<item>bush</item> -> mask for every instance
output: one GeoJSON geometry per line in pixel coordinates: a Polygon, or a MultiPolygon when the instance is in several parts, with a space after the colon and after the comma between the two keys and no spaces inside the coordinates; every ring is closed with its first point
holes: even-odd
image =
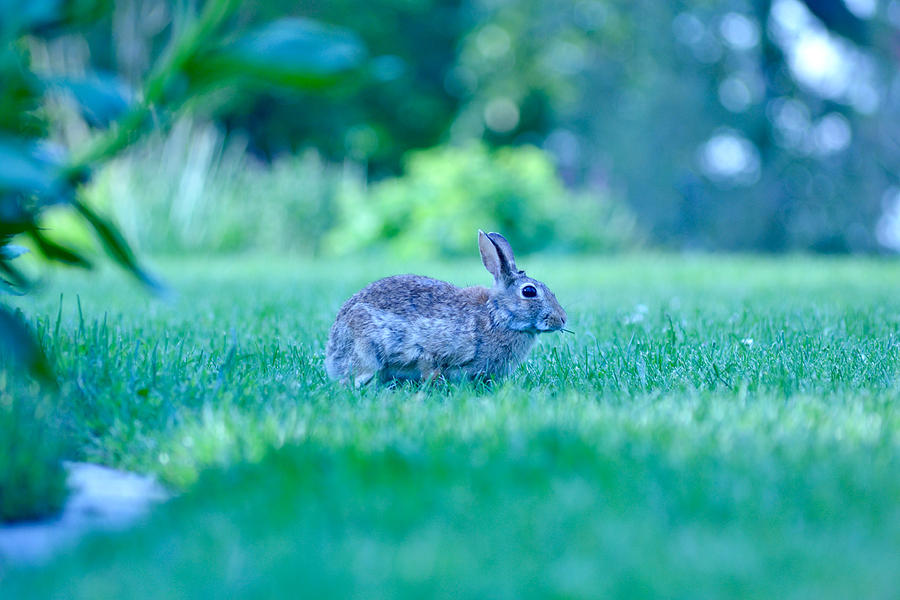
{"type": "Polygon", "coordinates": [[[606,194],[569,191],[561,182],[549,155],[532,146],[508,147],[492,151],[480,143],[462,147],[447,146],[411,153],[407,161],[405,176],[377,183],[367,192],[360,188],[346,190],[341,197],[339,226],[326,238],[325,249],[338,255],[371,248],[384,248],[406,256],[470,256],[473,250],[476,228],[503,232],[517,251],[524,253],[548,249],[565,252],[591,252],[621,250],[636,243],[635,217],[624,206],[606,194]]]}
{"type": "Polygon", "coordinates": [[[285,156],[268,165],[250,155],[243,140],[236,136],[227,137],[212,125],[183,120],[166,136],[156,136],[114,161],[102,171],[87,192],[89,203],[113,214],[125,233],[140,249],[157,254],[254,250],[294,251],[306,254],[317,254],[322,236],[334,223],[335,196],[351,172],[326,165],[313,150],[297,156],[285,156]]]}
{"type": "Polygon", "coordinates": [[[0,370],[0,454],[0,522],[28,520],[52,515],[60,510],[67,496],[66,474],[61,462],[65,451],[60,430],[52,425],[50,418],[52,411],[48,402],[39,400],[32,394],[23,394],[24,383],[9,390],[5,371],[0,370]]]}
{"type": "MultiPolygon", "coordinates": [[[[122,229],[138,248],[158,255],[185,252],[209,253],[251,250],[339,255],[385,250],[404,256],[437,257],[472,256],[475,229],[502,231],[517,251],[604,252],[623,250],[636,244],[638,238],[634,215],[622,204],[603,192],[571,191],[563,185],[548,154],[530,145],[492,150],[480,144],[463,147],[440,147],[409,154],[405,175],[366,186],[362,167],[348,163],[341,167],[326,164],[315,151],[281,157],[269,165],[253,157],[238,136],[229,137],[211,125],[183,120],[166,136],[154,137],[109,164],[86,191],[88,203],[114,216],[122,229]]],[[[89,231],[77,234],[75,224],[49,216],[48,222],[60,238],[76,246],[90,241],[89,231]]]]}

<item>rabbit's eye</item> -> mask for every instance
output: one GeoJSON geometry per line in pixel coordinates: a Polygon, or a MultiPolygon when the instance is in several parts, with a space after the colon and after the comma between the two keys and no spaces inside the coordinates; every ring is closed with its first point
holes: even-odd
{"type": "Polygon", "coordinates": [[[526,285],[521,289],[521,293],[523,297],[528,298],[533,298],[537,296],[537,291],[535,287],[531,285],[526,285]]]}

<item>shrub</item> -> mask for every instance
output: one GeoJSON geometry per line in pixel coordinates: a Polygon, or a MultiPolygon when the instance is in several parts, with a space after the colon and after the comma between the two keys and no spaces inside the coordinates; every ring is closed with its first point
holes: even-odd
{"type": "Polygon", "coordinates": [[[67,495],[65,471],[61,462],[64,451],[64,442],[59,430],[51,424],[49,402],[39,400],[34,396],[22,393],[23,384],[15,386],[15,391],[7,387],[6,372],[0,370],[0,453],[0,522],[28,520],[55,514],[62,506],[67,495]]]}
{"type": "MultiPolygon", "coordinates": [[[[85,193],[90,204],[113,214],[123,231],[141,249],[155,254],[256,250],[336,255],[385,250],[406,256],[438,257],[471,256],[476,228],[503,232],[517,251],[604,252],[621,250],[635,245],[638,239],[634,215],[621,203],[606,193],[569,190],[561,183],[549,154],[530,146],[491,149],[479,144],[462,147],[440,147],[409,154],[405,175],[366,186],[362,168],[349,163],[339,167],[325,163],[315,151],[281,157],[268,165],[250,155],[239,136],[228,137],[211,125],[183,119],[167,136],[155,136],[109,164],[85,193]]],[[[74,245],[89,238],[87,230],[78,236],[71,224],[51,218],[49,222],[61,238],[74,245]]]]}
{"type": "Polygon", "coordinates": [[[567,190],[559,179],[550,156],[541,150],[531,146],[509,147],[491,150],[481,143],[461,147],[447,146],[411,153],[407,161],[405,176],[376,183],[368,192],[360,188],[345,189],[341,197],[339,226],[326,238],[325,250],[339,255],[371,248],[385,248],[402,255],[429,256],[471,256],[476,228],[500,231],[509,239],[514,248],[523,253],[547,249],[568,252],[591,252],[620,250],[636,244],[635,217],[620,203],[605,193],[567,190]]]}
{"type": "MultiPolygon", "coordinates": [[[[322,235],[335,223],[335,198],[346,180],[354,175],[324,163],[315,151],[279,158],[269,165],[248,154],[245,142],[238,136],[227,136],[213,126],[185,119],[178,123],[168,135],[152,137],[122,157],[111,162],[98,176],[86,193],[91,204],[112,213],[125,233],[140,249],[157,254],[184,252],[221,252],[251,250],[293,251],[305,254],[317,254],[322,235]]],[[[66,224],[55,222],[57,226],[67,228],[66,224]]]]}

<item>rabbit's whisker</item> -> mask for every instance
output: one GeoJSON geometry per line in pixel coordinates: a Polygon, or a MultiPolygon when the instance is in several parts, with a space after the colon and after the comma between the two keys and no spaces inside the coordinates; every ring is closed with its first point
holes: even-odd
{"type": "Polygon", "coordinates": [[[573,331],[565,328],[560,330],[563,332],[569,333],[574,335],[576,333],[573,331]]]}

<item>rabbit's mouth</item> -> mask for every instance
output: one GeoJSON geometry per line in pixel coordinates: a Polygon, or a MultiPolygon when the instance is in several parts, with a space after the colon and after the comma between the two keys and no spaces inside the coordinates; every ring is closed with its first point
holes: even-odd
{"type": "Polygon", "coordinates": [[[537,327],[538,332],[550,332],[562,330],[566,323],[565,319],[557,317],[551,317],[546,319],[541,323],[537,327]]]}

